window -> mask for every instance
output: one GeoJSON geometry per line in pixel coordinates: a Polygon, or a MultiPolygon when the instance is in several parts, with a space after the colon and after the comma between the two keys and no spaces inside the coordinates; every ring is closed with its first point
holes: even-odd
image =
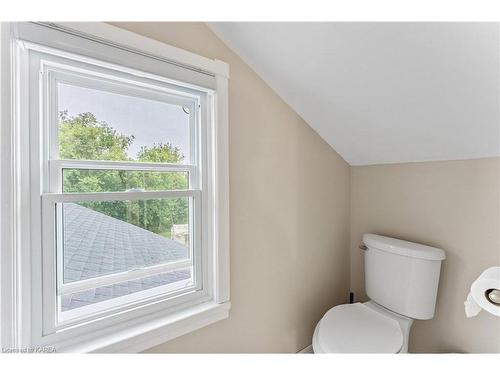
{"type": "Polygon", "coordinates": [[[47,265],[43,271],[54,283],[47,293],[51,296],[43,301],[43,310],[47,315],[45,329],[50,332],[71,323],[93,318],[99,313],[157,296],[163,298],[192,292],[196,296],[203,288],[202,276],[201,213],[202,164],[198,157],[201,152],[201,106],[205,104],[203,94],[167,86],[130,77],[126,80],[111,70],[103,71],[87,64],[76,69],[73,62],[66,60],[53,63],[48,55],[40,69],[47,90],[42,99],[47,109],[44,133],[48,135],[39,146],[49,173],[42,175],[42,202],[43,253],[47,265]]]}
{"type": "MultiPolygon", "coordinates": [[[[13,24],[18,56],[19,82],[22,88],[18,108],[30,114],[16,121],[27,125],[30,143],[20,142],[19,149],[29,149],[28,171],[16,188],[28,192],[31,201],[29,212],[22,212],[29,220],[29,228],[16,228],[31,237],[28,258],[32,265],[30,273],[31,319],[30,345],[54,345],[61,350],[102,350],[106,348],[131,348],[142,349],[155,344],[144,339],[150,336],[169,338],[190,330],[184,321],[206,314],[200,320],[212,322],[228,315],[227,138],[227,77],[172,63],[172,56],[164,61],[114,45],[107,45],[105,56],[100,52],[106,41],[91,39],[88,34],[75,35],[53,25],[13,24]],[[163,328],[163,336],[144,327],[148,322],[163,328]],[[111,339],[113,332],[128,332],[127,340],[111,339]],[[145,342],[139,346],[130,343],[139,337],[145,342]],[[177,321],[183,321],[183,329],[176,328],[177,321]]],[[[97,29],[120,38],[128,36],[108,25],[97,24],[97,29]]],[[[142,48],[158,47],[157,42],[140,37],[142,48]]],[[[186,60],[185,52],[171,48],[171,55],[186,60]]]]}

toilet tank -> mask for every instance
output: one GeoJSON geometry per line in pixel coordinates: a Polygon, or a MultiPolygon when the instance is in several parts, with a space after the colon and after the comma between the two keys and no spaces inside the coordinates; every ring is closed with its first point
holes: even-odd
{"type": "Polygon", "coordinates": [[[410,318],[423,320],[430,319],[434,316],[441,264],[445,256],[444,250],[397,239],[371,234],[363,234],[363,242],[366,248],[365,255],[365,286],[368,297],[378,304],[390,310],[410,318]]]}

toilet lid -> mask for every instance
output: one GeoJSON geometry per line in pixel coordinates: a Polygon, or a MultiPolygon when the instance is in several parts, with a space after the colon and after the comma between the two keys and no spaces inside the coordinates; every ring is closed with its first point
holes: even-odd
{"type": "Polygon", "coordinates": [[[337,306],[329,310],[321,320],[318,326],[318,342],[323,352],[350,353],[395,353],[399,352],[403,344],[403,335],[400,326],[397,321],[370,308],[361,303],[347,304],[337,306]]]}

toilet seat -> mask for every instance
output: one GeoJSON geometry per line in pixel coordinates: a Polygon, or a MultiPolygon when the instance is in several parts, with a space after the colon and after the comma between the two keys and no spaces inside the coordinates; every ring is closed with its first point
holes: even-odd
{"type": "Polygon", "coordinates": [[[360,303],[335,306],[327,312],[318,324],[315,331],[313,339],[313,348],[315,353],[398,353],[401,349],[403,345],[403,333],[400,326],[396,320],[360,303]]]}

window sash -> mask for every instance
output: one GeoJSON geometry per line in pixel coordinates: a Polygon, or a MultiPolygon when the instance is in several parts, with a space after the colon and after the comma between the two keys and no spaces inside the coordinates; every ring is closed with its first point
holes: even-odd
{"type": "Polygon", "coordinates": [[[82,169],[117,169],[171,171],[189,171],[189,188],[201,188],[200,138],[201,132],[199,128],[201,117],[200,109],[205,103],[202,93],[189,90],[183,91],[181,87],[173,88],[159,81],[150,82],[142,77],[122,75],[118,72],[105,69],[77,61],[68,62],[64,60],[60,61],[47,60],[42,61],[40,68],[44,75],[45,97],[45,137],[48,144],[43,155],[48,175],[45,191],[56,192],[62,191],[62,168],[70,168],[80,164],[84,166],[82,169]],[[189,124],[189,154],[190,164],[157,163],[93,160],[69,160],[59,159],[59,128],[57,98],[57,86],[58,82],[83,87],[87,87],[103,91],[179,105],[184,105],[190,109],[189,124]],[[109,164],[108,168],[103,167],[109,164]]]}
{"type": "Polygon", "coordinates": [[[60,69],[60,64],[45,62],[44,66],[47,83],[49,108],[50,113],[48,117],[49,127],[48,131],[50,146],[48,149],[49,159],[59,160],[59,126],[57,88],[58,83],[62,83],[79,87],[90,88],[109,93],[113,93],[129,97],[134,97],[177,105],[181,105],[189,108],[190,113],[189,118],[189,158],[191,164],[197,164],[198,159],[197,140],[197,118],[199,115],[197,109],[200,105],[198,96],[167,88],[160,85],[146,85],[139,80],[121,80],[109,73],[101,74],[97,71],[91,70],[84,70],[85,74],[73,66],[67,66],[63,73],[60,69]]]}
{"type": "MultiPolygon", "coordinates": [[[[184,293],[191,291],[201,290],[203,285],[201,237],[201,190],[170,190],[172,191],[124,192],[72,193],[42,193],[42,265],[44,274],[43,283],[43,297],[44,305],[43,314],[44,326],[53,331],[59,326],[58,319],[58,299],[62,294],[79,292],[97,287],[154,275],[181,268],[193,267],[194,286],[177,291],[184,293]],[[190,230],[192,241],[192,259],[160,264],[113,274],[105,275],[66,284],[62,283],[62,248],[57,245],[61,242],[58,238],[60,231],[55,230],[59,224],[56,215],[56,204],[87,201],[128,200],[144,200],[156,198],[176,198],[179,197],[189,197],[192,201],[189,214],[192,219],[190,223],[190,230]]],[[[164,298],[171,297],[174,293],[160,295],[164,298]]],[[[115,309],[123,307],[115,302],[115,309]]],[[[113,304],[111,299],[106,305],[113,304]]],[[[101,311],[95,311],[95,315],[101,311]]]]}

